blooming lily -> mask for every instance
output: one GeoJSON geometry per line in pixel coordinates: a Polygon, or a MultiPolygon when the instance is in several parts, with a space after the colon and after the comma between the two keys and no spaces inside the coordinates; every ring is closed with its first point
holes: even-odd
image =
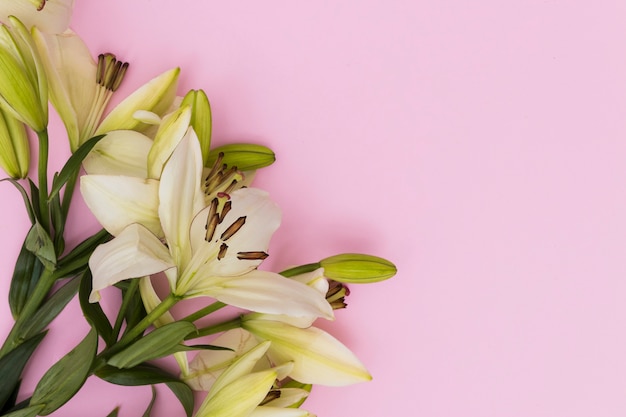
{"type": "Polygon", "coordinates": [[[99,56],[97,65],[83,41],[72,31],[57,35],[46,34],[35,29],[34,36],[50,85],[50,100],[64,122],[73,152],[91,136],[107,133],[116,130],[132,130],[141,131],[147,129],[149,125],[132,117],[139,109],[153,112],[161,116],[169,109],[175,97],[179,72],[178,68],[167,71],[148,82],[129,96],[118,105],[101,121],[103,113],[114,92],[118,89],[129,65],[117,60],[113,54],[103,54],[99,56]]]}
{"type": "Polygon", "coordinates": [[[68,27],[72,12],[74,0],[10,0],[10,1],[0,1],[0,21],[6,22],[9,16],[16,16],[28,27],[36,26],[43,31],[47,33],[63,33],[68,27]]]}
{"type": "MultiPolygon", "coordinates": [[[[269,239],[280,223],[280,211],[263,191],[250,188],[236,190],[229,195],[221,194],[213,198],[207,208],[201,186],[202,160],[199,144],[191,128],[178,146],[165,166],[158,185],[158,216],[166,245],[146,227],[137,223],[128,225],[111,241],[97,248],[89,261],[93,274],[93,291],[90,297],[91,302],[99,300],[99,291],[122,280],[145,276],[165,271],[169,281],[172,295],[180,299],[201,296],[209,296],[231,305],[250,310],[274,314],[287,314],[297,316],[319,316],[332,318],[332,309],[318,292],[304,285],[271,272],[260,271],[255,268],[266,258],[269,239]]],[[[84,196],[89,184],[88,177],[80,184],[84,196]]]]}

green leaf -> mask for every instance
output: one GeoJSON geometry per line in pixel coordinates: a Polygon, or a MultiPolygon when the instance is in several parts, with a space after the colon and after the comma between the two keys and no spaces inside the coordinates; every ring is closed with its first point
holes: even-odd
{"type": "Polygon", "coordinates": [[[28,179],[30,190],[31,202],[34,215],[36,220],[41,219],[41,215],[39,203],[39,190],[37,186],[35,184],[29,177],[28,179]]]}
{"type": "Polygon", "coordinates": [[[9,304],[13,318],[17,319],[23,309],[26,302],[30,297],[41,275],[43,268],[41,263],[33,253],[26,249],[24,242],[17,259],[9,291],[9,304]]]}
{"type": "MultiPolygon", "coordinates": [[[[64,250],[65,241],[64,240],[65,218],[64,220],[61,204],[60,196],[57,193],[49,202],[53,231],[54,229],[54,247],[57,253],[61,254],[64,250]]],[[[57,174],[54,175],[54,181],[57,177],[57,174]]]]}
{"type": "Polygon", "coordinates": [[[107,417],[118,417],[119,409],[119,407],[116,407],[115,409],[111,411],[112,412],[108,414],[107,417]]]}
{"type": "Polygon", "coordinates": [[[150,417],[152,409],[156,400],[157,393],[155,388],[153,387],[155,386],[151,386],[152,396],[151,400],[146,410],[142,416],[143,417],[150,417]]]}
{"type": "Polygon", "coordinates": [[[111,366],[105,366],[95,371],[97,376],[106,381],[114,384],[128,386],[138,386],[165,383],[177,397],[185,410],[187,416],[191,417],[193,410],[194,403],[193,392],[190,387],[183,382],[156,366],[144,363],[135,367],[127,369],[121,369],[111,366]]]}
{"type": "Polygon", "coordinates": [[[88,140],[77,149],[68,160],[53,183],[48,200],[49,201],[58,194],[62,187],[80,170],[82,162],[92,149],[105,135],[99,135],[88,140]]]}
{"type": "Polygon", "coordinates": [[[120,368],[131,368],[146,361],[159,358],[170,354],[177,351],[180,344],[187,335],[196,331],[196,327],[190,322],[182,321],[168,324],[154,330],[125,349],[108,360],[108,364],[120,368]]]}
{"type": "Polygon", "coordinates": [[[60,278],[75,275],[86,267],[91,256],[96,247],[105,242],[111,239],[111,235],[105,230],[103,229],[82,242],[78,245],[64,257],[58,261],[58,267],[55,271],[55,277],[60,278]]]}
{"type": "Polygon", "coordinates": [[[222,162],[230,167],[236,166],[241,171],[254,170],[268,166],[275,162],[275,155],[273,151],[267,147],[255,144],[229,144],[214,148],[210,151],[206,166],[211,167],[217,159],[220,152],[225,153],[222,162]]]}
{"type": "Polygon", "coordinates": [[[83,276],[82,275],[79,291],[79,300],[81,308],[86,319],[94,326],[98,333],[103,339],[108,347],[115,343],[113,336],[113,329],[107,317],[98,303],[90,303],[89,298],[92,288],[92,278],[90,270],[86,270],[83,276]]]}
{"type": "Polygon", "coordinates": [[[58,315],[74,296],[77,292],[81,281],[80,277],[74,277],[67,282],[59,289],[39,308],[35,314],[24,323],[20,330],[23,338],[28,338],[40,332],[58,315]]]}
{"type": "Polygon", "coordinates": [[[0,415],[2,415],[15,407],[21,384],[21,380],[18,380],[18,381],[13,390],[13,391],[3,406],[0,406],[0,415]]]}
{"type": "Polygon", "coordinates": [[[22,343],[0,359],[0,381],[3,381],[0,385],[0,410],[10,400],[16,388],[19,383],[21,374],[26,364],[36,348],[44,337],[46,333],[40,333],[22,343]]]}
{"type": "Polygon", "coordinates": [[[57,260],[54,245],[49,235],[40,223],[36,222],[31,228],[27,235],[25,243],[25,247],[36,256],[47,269],[55,270],[57,260]]]}
{"type": "Polygon", "coordinates": [[[36,406],[32,406],[14,411],[7,414],[3,415],[3,417],[35,417],[39,415],[40,415],[40,411],[45,407],[42,405],[34,405],[36,406]]]}
{"type": "Polygon", "coordinates": [[[36,223],[35,222],[35,216],[31,202],[28,194],[21,184],[14,179],[10,178],[5,178],[0,180],[0,182],[4,181],[8,181],[12,183],[17,189],[20,193],[22,195],[29,218],[32,224],[36,223]]]}
{"type": "Polygon", "coordinates": [[[36,387],[31,400],[31,405],[44,405],[39,415],[47,415],[56,410],[72,398],[77,391],[82,387],[88,376],[97,351],[98,335],[96,331],[92,328],[85,338],[71,351],[51,367],[43,376],[36,387]]]}

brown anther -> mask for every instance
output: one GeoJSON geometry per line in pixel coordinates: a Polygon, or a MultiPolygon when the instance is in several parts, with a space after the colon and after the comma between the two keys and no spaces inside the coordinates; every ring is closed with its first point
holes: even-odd
{"type": "Polygon", "coordinates": [[[234,222],[224,231],[220,237],[221,240],[225,241],[232,237],[236,232],[240,230],[243,225],[244,225],[246,220],[246,216],[241,216],[243,217],[240,217],[234,222]]]}
{"type": "Polygon", "coordinates": [[[261,401],[260,406],[266,405],[268,403],[281,397],[281,394],[280,390],[270,390],[267,394],[265,398],[261,401]]]}
{"type": "Polygon", "coordinates": [[[216,229],[218,224],[219,224],[219,215],[216,213],[209,217],[208,216],[206,228],[207,231],[205,240],[208,242],[212,240],[216,229]]]}
{"type": "Polygon", "coordinates": [[[269,255],[266,253],[262,251],[251,251],[247,252],[238,252],[236,257],[240,260],[262,260],[266,259],[269,255]]]}
{"type": "Polygon", "coordinates": [[[217,259],[220,260],[225,257],[228,247],[229,246],[225,243],[222,243],[220,247],[217,259]]]}
{"type": "Polygon", "coordinates": [[[329,288],[325,297],[327,301],[333,309],[341,309],[347,307],[347,302],[346,304],[345,299],[350,293],[349,288],[343,284],[339,282],[333,280],[329,280],[329,288]]]}
{"type": "Polygon", "coordinates": [[[222,223],[225,217],[231,209],[232,207],[232,203],[230,200],[225,203],[223,208],[219,217],[218,223],[222,223]]]}

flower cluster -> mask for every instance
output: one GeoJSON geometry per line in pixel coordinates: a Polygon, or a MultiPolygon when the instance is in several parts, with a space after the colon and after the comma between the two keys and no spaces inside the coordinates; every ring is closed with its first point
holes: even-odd
{"type": "Polygon", "coordinates": [[[266,192],[251,185],[256,171],[273,163],[275,154],[266,147],[252,144],[233,144],[211,148],[211,107],[203,90],[192,90],[182,97],[177,96],[178,67],[155,77],[107,112],[108,103],[120,85],[129,66],[108,52],[94,58],[80,37],[67,28],[72,7],[71,0],[16,0],[0,3],[0,119],[0,165],[23,196],[32,226],[25,240],[12,280],[9,303],[16,323],[0,351],[0,374],[7,387],[0,390],[0,415],[48,415],[69,400],[92,375],[120,385],[168,384],[190,417],[194,408],[192,390],[207,392],[194,416],[311,416],[301,407],[313,384],[339,386],[370,380],[370,374],[352,352],[334,337],[313,325],[317,319],[334,320],[334,310],[346,307],[347,284],[377,282],[392,277],[396,271],[393,263],[371,255],[343,254],[279,272],[258,269],[268,254],[270,239],[279,226],[282,213],[266,192]],[[73,350],[48,370],[27,402],[15,405],[21,372],[45,333],[45,328],[77,292],[91,331],[73,350]],[[75,184],[103,230],[71,249],[65,248],[64,232],[75,184]],[[72,155],[48,184],[48,101],[54,106],[66,129],[72,155]],[[174,317],[170,310],[176,303],[198,296],[208,300],[204,307],[185,317],[174,317]],[[30,166],[27,130],[36,133],[39,145],[38,182],[27,178],[30,166]],[[115,287],[123,300],[115,318],[105,315],[99,304],[115,287]],[[150,361],[173,355],[180,368],[180,375],[171,375],[150,361]],[[225,320],[212,314],[228,306],[238,311],[225,320]],[[152,284],[157,280],[167,281],[167,291],[159,295],[152,284]],[[209,344],[193,344],[196,339],[209,336],[209,344]],[[64,283],[55,291],[51,290],[58,281],[64,283]]]}

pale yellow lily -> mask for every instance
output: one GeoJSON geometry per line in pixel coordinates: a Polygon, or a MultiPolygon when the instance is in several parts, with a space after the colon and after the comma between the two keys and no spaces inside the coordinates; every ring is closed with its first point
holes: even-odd
{"type": "Polygon", "coordinates": [[[62,33],[68,28],[72,13],[74,0],[4,0],[0,2],[0,21],[7,22],[9,16],[16,16],[29,28],[35,26],[47,33],[62,33]]]}

